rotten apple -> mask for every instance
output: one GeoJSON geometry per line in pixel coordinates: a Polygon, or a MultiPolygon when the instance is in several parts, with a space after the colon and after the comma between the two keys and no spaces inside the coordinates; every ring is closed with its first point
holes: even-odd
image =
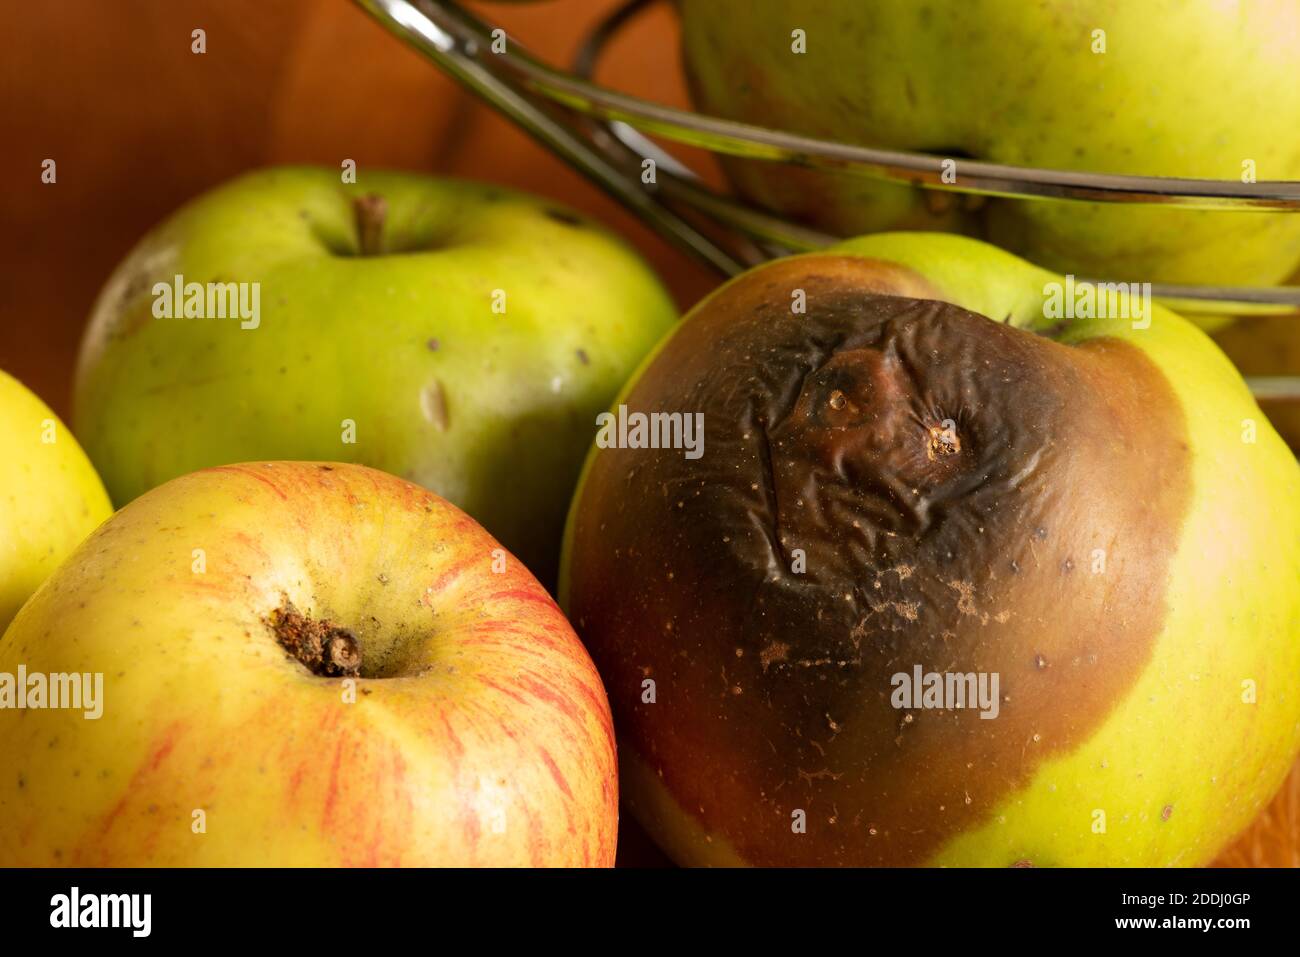
{"type": "Polygon", "coordinates": [[[606,680],[619,730],[622,790],[632,811],[678,863],[789,865],[1204,865],[1269,801],[1300,742],[1300,467],[1261,413],[1238,373],[1202,331],[1134,291],[1079,288],[1062,311],[1067,281],[975,239],[932,233],[878,235],[753,269],[700,303],[615,401],[649,415],[702,414],[706,440],[698,460],[669,444],[592,449],[570,514],[560,598],[606,680]]]}

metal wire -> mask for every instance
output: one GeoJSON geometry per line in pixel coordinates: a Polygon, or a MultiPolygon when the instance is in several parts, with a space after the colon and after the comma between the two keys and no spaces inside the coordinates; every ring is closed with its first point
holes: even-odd
{"type": "MultiPolygon", "coordinates": [[[[573,75],[540,62],[517,40],[492,27],[450,0],[355,0],[383,26],[521,126],[528,133],[594,181],[670,241],[728,277],[770,258],[829,245],[838,238],[750,207],[710,189],[688,167],[645,134],[737,157],[849,172],[871,178],[944,191],[1032,201],[1127,203],[1244,213],[1259,211],[1300,213],[1300,182],[1272,181],[1248,184],[1233,181],[1104,174],[1020,167],[960,159],[958,183],[942,182],[944,157],[827,141],[680,110],[601,87],[589,79],[614,36],[658,0],[627,0],[594,27],[576,55],[573,75]],[[642,178],[645,160],[654,160],[654,178],[648,182],[642,178]]],[[[1257,287],[1152,284],[1152,294],[1183,312],[1300,315],[1300,286],[1257,287]]],[[[1300,399],[1300,376],[1250,379],[1259,397],[1300,399]]]]}

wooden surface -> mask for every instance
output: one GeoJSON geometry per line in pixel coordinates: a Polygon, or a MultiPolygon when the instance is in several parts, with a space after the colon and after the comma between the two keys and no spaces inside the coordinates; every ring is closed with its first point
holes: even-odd
{"type": "MultiPolygon", "coordinates": [[[[582,208],[634,241],[686,308],[713,286],[716,278],[671,249],[575,173],[447,79],[343,0],[43,0],[7,11],[0,33],[0,111],[6,147],[0,151],[0,366],[21,378],[66,417],[77,346],[92,301],[113,267],[143,233],[185,200],[247,169],[275,163],[308,162],[335,166],[348,157],[364,168],[393,167],[486,179],[548,195],[582,208]],[[56,185],[40,183],[41,162],[50,157],[59,163],[56,185]],[[206,30],[207,53],[191,53],[191,30],[206,30]]],[[[671,11],[661,5],[611,50],[599,78],[616,87],[674,104],[685,104],[671,11]]],[[[550,62],[568,63],[581,35],[615,0],[559,0],[541,4],[480,4],[481,11],[550,62]]],[[[1299,777],[1295,772],[1267,815],[1223,859],[1225,863],[1297,866],[1299,777]]],[[[630,825],[619,854],[623,864],[667,863],[644,835],[630,825]]]]}
{"type": "MultiPolygon", "coordinates": [[[[712,287],[716,278],[662,242],[602,193],[343,0],[44,0],[7,13],[0,34],[0,116],[4,117],[5,148],[0,153],[4,229],[0,231],[0,365],[34,389],[61,414],[67,414],[77,345],[94,298],[112,269],[140,236],[183,202],[242,171],[269,164],[307,162],[336,166],[349,157],[361,168],[399,168],[491,180],[557,198],[586,210],[636,243],[686,307],[712,287]],[[57,184],[40,183],[41,162],[56,159],[57,184]],[[191,53],[191,31],[206,30],[207,53],[191,53]]],[[[650,13],[631,41],[615,45],[600,78],[624,89],[684,104],[672,15],[666,7],[650,13]]],[[[558,4],[480,4],[477,9],[550,62],[568,63],[581,37],[613,0],[563,0],[558,4]]]]}

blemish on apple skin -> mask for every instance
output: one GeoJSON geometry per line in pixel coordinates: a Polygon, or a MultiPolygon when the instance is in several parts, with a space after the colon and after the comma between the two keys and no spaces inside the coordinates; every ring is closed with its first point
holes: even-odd
{"type": "Polygon", "coordinates": [[[449,427],[449,417],[445,394],[440,381],[435,379],[422,390],[420,397],[421,409],[425,419],[433,425],[440,431],[446,431],[449,427]]]}
{"type": "Polygon", "coordinates": [[[548,207],[543,211],[546,217],[556,222],[570,226],[582,226],[582,219],[566,210],[548,207]]]}

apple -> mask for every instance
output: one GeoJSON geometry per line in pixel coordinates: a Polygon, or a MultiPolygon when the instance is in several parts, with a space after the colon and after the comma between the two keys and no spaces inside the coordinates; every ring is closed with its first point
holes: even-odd
{"type": "Polygon", "coordinates": [[[560,598],[606,681],[620,737],[621,786],[630,810],[678,863],[789,865],[1191,865],[1207,863],[1270,800],[1300,743],[1300,466],[1265,419],[1236,370],[1201,330],[1129,289],[1102,295],[1057,276],[980,241],[942,233],[879,234],[751,270],[699,303],[616,400],[626,415],[702,415],[702,457],[640,436],[593,449],[570,511],[560,598]]]}
{"type": "Polygon", "coordinates": [[[622,241],[554,203],[491,186],[407,174],[358,171],[356,185],[343,185],[336,170],[282,167],[246,175],[189,203],[143,239],[112,275],[96,304],[83,342],[75,388],[75,424],[118,505],[169,479],[207,466],[257,459],[336,459],[370,465],[415,481],[470,512],[546,581],[553,578],[565,512],[590,436],[590,423],[678,314],[653,274],[622,241]]]}
{"type": "Polygon", "coordinates": [[[106,491],[89,460],[69,430],[41,400],[11,376],[0,370],[0,633],[30,595],[57,566],[112,511],[106,491]]]}
{"type": "Polygon", "coordinates": [[[612,865],[617,837],[617,777],[610,714],[599,676],[560,610],[530,573],[469,516],[416,484],[355,464],[269,462],[216,467],[173,480],[131,502],[82,545],[24,607],[0,641],[0,693],[56,675],[84,675],[79,708],[34,708],[0,710],[0,865],[137,866],[612,865]]]}
{"type": "MultiPolygon", "coordinates": [[[[1300,318],[1293,316],[1255,316],[1242,318],[1214,333],[1214,339],[1245,376],[1300,376],[1300,318]]],[[[1300,453],[1300,399],[1263,399],[1260,404],[1278,431],[1293,449],[1300,453]]]]}
{"type": "Polygon", "coordinates": [[[1293,824],[1300,814],[1300,760],[1294,766],[1270,804],[1254,820],[1214,861],[1214,867],[1286,867],[1293,868],[1300,867],[1300,835],[1293,824]]]}
{"type": "MultiPolygon", "coordinates": [[[[1099,172],[1260,181],[1300,179],[1300,85],[1294,75],[1300,56],[1300,1],[1225,3],[1208,0],[1146,0],[1140,3],[1084,0],[1068,3],[1026,3],[1021,0],[891,0],[873,3],[794,0],[753,0],[743,6],[714,0],[681,0],[684,55],[697,107],[711,114],[839,141],[929,153],[954,160],[959,184],[962,157],[1016,165],[1099,172]]],[[[1079,203],[992,200],[986,203],[854,176],[736,161],[728,167],[743,194],[843,236],[886,229],[938,228],[977,232],[1043,266],[1094,278],[1195,283],[1277,284],[1300,263],[1300,216],[1280,214],[1195,211],[1079,203]]]]}

